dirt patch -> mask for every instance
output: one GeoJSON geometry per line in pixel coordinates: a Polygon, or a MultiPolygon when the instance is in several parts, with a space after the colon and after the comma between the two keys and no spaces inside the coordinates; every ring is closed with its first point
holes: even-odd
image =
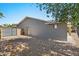
{"type": "Polygon", "coordinates": [[[0,42],[0,55],[5,56],[3,55],[7,56],[5,55],[10,55],[11,56],[12,55],[17,56],[15,55],[24,56],[64,56],[62,55],[67,56],[74,56],[72,55],[77,56],[79,55],[79,48],[77,48],[73,46],[69,43],[63,42],[64,41],[60,42],[59,40],[59,42],[52,39],[50,40],[41,39],[39,38],[40,39],[36,38],[31,38],[29,39],[25,38],[21,39],[23,38],[17,38],[19,39],[12,40],[8,40],[0,42]],[[16,54],[15,52],[16,50],[16,54]],[[6,47],[8,48],[5,48],[6,47]]]}

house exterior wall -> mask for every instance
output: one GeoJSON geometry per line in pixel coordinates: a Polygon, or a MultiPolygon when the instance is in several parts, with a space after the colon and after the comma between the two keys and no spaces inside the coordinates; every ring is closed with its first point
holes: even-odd
{"type": "Polygon", "coordinates": [[[21,34],[21,29],[19,28],[15,29],[17,30],[17,36],[20,36],[21,34]]]}
{"type": "Polygon", "coordinates": [[[49,30],[48,25],[45,24],[45,22],[38,20],[34,20],[36,19],[32,20],[34,19],[28,19],[24,20],[21,24],[20,23],[18,27],[24,30],[25,35],[30,35],[38,37],[42,37],[40,38],[44,37],[42,38],[48,38],[50,35],[50,30],[49,32],[50,28],[49,30]]]}
{"type": "Polygon", "coordinates": [[[55,24],[51,25],[52,28],[53,26],[51,33],[51,37],[54,39],[63,40],[67,41],[67,24],[65,23],[57,23],[56,26],[57,24],[57,28],[54,28],[55,24]]]}
{"type": "Polygon", "coordinates": [[[44,23],[47,23],[39,20],[33,19],[27,19],[25,20],[18,25],[18,27],[24,30],[25,35],[30,35],[42,38],[46,38],[46,39],[50,38],[62,40],[66,40],[67,42],[67,26],[64,22],[63,24],[59,23],[57,25],[57,29],[54,28],[54,24],[50,25],[44,23]]]}

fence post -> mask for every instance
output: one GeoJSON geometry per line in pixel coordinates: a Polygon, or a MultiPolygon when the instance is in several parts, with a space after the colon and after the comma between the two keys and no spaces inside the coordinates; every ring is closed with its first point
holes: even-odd
{"type": "Polygon", "coordinates": [[[0,31],[1,32],[0,35],[0,39],[2,39],[3,35],[3,28],[1,28],[0,31]]]}

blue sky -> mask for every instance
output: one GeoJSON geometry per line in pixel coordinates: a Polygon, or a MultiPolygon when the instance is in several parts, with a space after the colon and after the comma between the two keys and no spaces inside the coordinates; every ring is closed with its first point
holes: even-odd
{"type": "Polygon", "coordinates": [[[51,19],[47,18],[45,13],[39,10],[40,9],[36,7],[36,4],[29,3],[23,4],[25,3],[0,3],[0,11],[3,12],[3,13],[5,17],[6,18],[1,18],[0,20],[0,24],[6,24],[10,23],[10,24],[14,23],[14,24],[18,23],[26,16],[32,17],[45,20],[49,20],[51,19]]]}

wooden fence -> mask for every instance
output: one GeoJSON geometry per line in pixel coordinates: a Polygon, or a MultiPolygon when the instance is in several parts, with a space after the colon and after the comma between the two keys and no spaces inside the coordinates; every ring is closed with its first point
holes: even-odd
{"type": "Polygon", "coordinates": [[[16,36],[21,35],[21,29],[17,28],[1,28],[0,31],[0,38],[10,36],[16,36]]]}

